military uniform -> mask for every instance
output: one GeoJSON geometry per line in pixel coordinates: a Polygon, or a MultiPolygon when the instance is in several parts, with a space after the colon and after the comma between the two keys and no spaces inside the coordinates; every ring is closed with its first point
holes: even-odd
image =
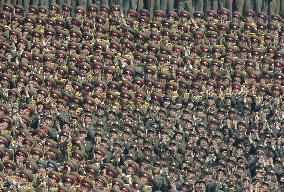
{"type": "Polygon", "coordinates": [[[179,1],[178,7],[178,11],[181,12],[183,10],[185,10],[189,12],[190,13],[196,12],[195,11],[195,1],[191,0],[181,0],[183,1],[179,1]]]}
{"type": "Polygon", "coordinates": [[[161,10],[165,12],[166,13],[172,11],[174,11],[174,1],[172,0],[163,0],[165,1],[161,1],[161,10]]]}
{"type": "MultiPolygon", "coordinates": [[[[248,10],[253,10],[253,6],[252,1],[248,0],[236,0],[237,10],[243,17],[248,10]]],[[[263,11],[265,11],[264,9],[263,11]]]]}

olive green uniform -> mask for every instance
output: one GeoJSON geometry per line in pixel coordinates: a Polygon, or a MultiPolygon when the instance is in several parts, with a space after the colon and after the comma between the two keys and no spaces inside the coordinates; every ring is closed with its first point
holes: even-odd
{"type": "Polygon", "coordinates": [[[173,11],[174,7],[174,0],[162,0],[161,3],[161,10],[165,12],[166,13],[172,11],[173,11]]]}
{"type": "Polygon", "coordinates": [[[194,0],[180,0],[178,6],[178,10],[179,12],[183,10],[185,10],[189,12],[189,13],[193,13],[195,11],[194,0]]]}
{"type": "MultiPolygon", "coordinates": [[[[164,10],[164,7],[163,7],[162,8],[161,1],[159,0],[148,0],[146,3],[147,9],[149,10],[150,14],[150,18],[153,18],[154,12],[156,10],[160,10],[160,9],[164,10]]],[[[167,2],[165,1],[163,6],[166,6],[165,7],[166,10],[167,8],[167,2]]]]}
{"type": "Polygon", "coordinates": [[[248,10],[252,10],[253,8],[253,4],[251,0],[236,0],[237,10],[241,15],[245,15],[243,14],[248,10]]]}

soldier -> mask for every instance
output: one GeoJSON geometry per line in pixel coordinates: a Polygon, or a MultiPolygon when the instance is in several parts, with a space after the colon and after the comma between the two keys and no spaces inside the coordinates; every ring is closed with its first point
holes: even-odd
{"type": "Polygon", "coordinates": [[[171,12],[169,11],[174,11],[174,1],[170,0],[165,0],[167,1],[161,1],[161,10],[165,12],[166,13],[171,12]]]}

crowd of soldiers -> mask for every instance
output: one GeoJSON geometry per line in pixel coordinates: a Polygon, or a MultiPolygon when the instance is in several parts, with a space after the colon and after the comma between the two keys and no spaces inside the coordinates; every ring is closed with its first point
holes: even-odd
{"type": "MultiPolygon", "coordinates": [[[[71,7],[72,17],[75,10],[76,6],[81,6],[86,7],[90,4],[94,4],[98,6],[99,9],[101,5],[106,5],[110,7],[113,5],[118,5],[124,9],[122,11],[125,16],[129,10],[134,10],[138,12],[143,8],[149,10],[150,18],[152,20],[155,10],[161,10],[166,13],[170,11],[175,11],[179,12],[183,10],[193,13],[196,11],[200,11],[205,13],[209,10],[213,10],[217,12],[222,8],[227,8],[232,15],[233,11],[238,11],[241,15],[245,14],[249,10],[253,10],[256,12],[262,12],[270,14],[280,14],[280,16],[284,17],[284,1],[280,0],[0,0],[0,9],[1,11],[4,3],[10,4],[21,5],[27,12],[30,6],[43,6],[48,7],[54,3],[58,4],[60,9],[63,8],[63,4],[66,4],[71,7]]],[[[233,17],[230,15],[230,19],[233,17]]]]}
{"type": "Polygon", "coordinates": [[[240,13],[235,11],[230,19],[230,11],[222,7],[218,15],[213,9],[205,13],[197,11],[191,16],[185,9],[179,12],[156,10],[151,21],[149,11],[143,8],[139,12],[130,9],[124,17],[120,5],[113,6],[89,4],[86,9],[80,6],[76,7],[74,14],[71,18],[71,8],[68,4],[44,6],[30,6],[26,15],[24,8],[18,5],[4,4],[1,14],[0,37],[0,171],[0,190],[5,191],[83,191],[141,192],[154,191],[170,192],[179,191],[217,191],[278,192],[284,190],[283,150],[284,110],[283,88],[284,40],[284,26],[279,15],[273,14],[268,18],[267,14],[250,10],[242,17],[240,13]]]}

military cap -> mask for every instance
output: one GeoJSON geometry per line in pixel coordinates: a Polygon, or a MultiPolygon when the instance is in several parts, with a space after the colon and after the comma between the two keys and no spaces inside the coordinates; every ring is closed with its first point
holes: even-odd
{"type": "Polygon", "coordinates": [[[133,10],[134,9],[130,9],[127,11],[127,15],[130,15],[131,18],[137,18],[138,14],[137,11],[133,10]]]}
{"type": "Polygon", "coordinates": [[[272,14],[271,16],[271,20],[276,21],[280,21],[281,20],[281,16],[277,14],[272,14]]]}
{"type": "Polygon", "coordinates": [[[266,13],[262,12],[258,12],[257,15],[258,18],[263,18],[261,19],[266,20],[266,13]]]}
{"type": "MultiPolygon", "coordinates": [[[[110,44],[110,48],[115,48],[113,49],[119,50],[120,46],[120,43],[116,41],[111,41],[110,44]]],[[[128,39],[128,40],[134,36],[130,33],[127,34],[129,35],[125,34],[125,35],[128,39]]]]}
{"type": "Polygon", "coordinates": [[[62,5],[62,10],[67,12],[71,12],[72,8],[72,6],[68,4],[64,3],[62,5]]]}
{"type": "Polygon", "coordinates": [[[87,165],[85,169],[86,171],[91,173],[95,174],[99,173],[100,170],[98,166],[93,164],[89,164],[91,165],[87,165]]]}
{"type": "Polygon", "coordinates": [[[10,141],[4,136],[0,135],[0,144],[2,144],[6,146],[6,148],[8,144],[9,146],[10,141]]]}
{"type": "Polygon", "coordinates": [[[185,79],[188,80],[195,80],[196,77],[194,73],[186,73],[185,75],[185,79]]]}
{"type": "MultiPolygon", "coordinates": [[[[11,14],[7,12],[1,12],[0,14],[0,18],[4,20],[9,20],[11,16],[11,14]]],[[[6,30],[5,26],[3,24],[3,29],[1,26],[2,30],[6,30]]]]}
{"type": "Polygon", "coordinates": [[[240,83],[236,83],[236,82],[232,84],[232,89],[235,90],[236,89],[241,90],[241,84],[240,83]]]}
{"type": "Polygon", "coordinates": [[[195,31],[193,35],[194,35],[194,38],[198,39],[202,39],[204,37],[204,33],[200,31],[195,31]]]}
{"type": "Polygon", "coordinates": [[[75,13],[78,14],[79,13],[84,15],[85,14],[85,10],[84,7],[80,6],[77,6],[75,9],[75,13]]]}
{"type": "Polygon", "coordinates": [[[246,66],[256,67],[254,66],[256,66],[256,62],[254,60],[250,59],[249,58],[246,62],[246,66]]]}
{"type": "Polygon", "coordinates": [[[245,45],[242,45],[239,47],[241,52],[243,52],[247,53],[251,50],[250,49],[249,47],[245,45]]]}
{"type": "Polygon", "coordinates": [[[282,94],[283,93],[283,89],[281,85],[279,84],[274,84],[273,86],[272,84],[271,91],[277,90],[282,94]]]}
{"type": "Polygon", "coordinates": [[[222,7],[220,11],[220,14],[224,14],[228,16],[229,16],[230,12],[229,10],[223,7],[222,7]]]}
{"type": "Polygon", "coordinates": [[[184,51],[183,47],[179,45],[173,45],[172,48],[173,53],[174,52],[178,52],[183,53],[184,51]]]}
{"type": "Polygon", "coordinates": [[[257,24],[257,29],[260,30],[264,30],[268,27],[267,26],[264,22],[257,22],[256,26],[257,24]]]}
{"type": "Polygon", "coordinates": [[[69,32],[69,34],[71,38],[73,37],[77,38],[75,37],[80,38],[82,36],[81,32],[79,30],[73,29],[69,32]]]}
{"type": "Polygon", "coordinates": [[[159,101],[163,100],[162,99],[162,95],[158,93],[155,92],[151,94],[151,99],[159,101]]]}
{"type": "Polygon", "coordinates": [[[28,11],[29,14],[33,13],[31,14],[37,14],[38,10],[38,7],[34,5],[30,5],[28,11]]]}
{"type": "Polygon", "coordinates": [[[173,82],[169,82],[166,84],[166,88],[169,89],[177,90],[177,84],[173,82]]]}
{"type": "Polygon", "coordinates": [[[149,11],[145,9],[141,9],[139,12],[140,16],[147,17],[151,16],[150,15],[149,11]]]}
{"type": "Polygon", "coordinates": [[[126,192],[131,192],[132,190],[132,188],[131,187],[127,185],[123,185],[121,188],[121,191],[126,192]]]}
{"type": "Polygon", "coordinates": [[[157,61],[156,57],[152,55],[147,55],[145,60],[150,64],[156,63],[157,61]]]}
{"type": "Polygon", "coordinates": [[[55,25],[58,26],[64,27],[65,23],[63,19],[61,18],[57,18],[55,21],[55,25]]]}
{"type": "Polygon", "coordinates": [[[1,73],[0,75],[2,82],[4,80],[10,82],[12,81],[12,77],[8,74],[1,73]]]}
{"type": "Polygon", "coordinates": [[[154,15],[156,17],[160,17],[164,18],[165,14],[164,11],[160,10],[155,10],[154,15]]]}
{"type": "Polygon", "coordinates": [[[268,93],[269,89],[268,86],[264,85],[266,84],[260,83],[256,85],[258,91],[259,91],[263,92],[268,93]]]}
{"type": "Polygon", "coordinates": [[[137,91],[135,94],[136,98],[139,97],[141,97],[143,99],[146,97],[146,93],[145,93],[141,91],[137,91]]]}
{"type": "Polygon", "coordinates": [[[55,25],[55,20],[51,18],[46,18],[46,25],[49,27],[54,27],[55,25]]]}
{"type": "Polygon", "coordinates": [[[132,92],[124,91],[120,93],[120,97],[125,98],[127,98],[131,100],[132,98],[132,94],[130,93],[132,92]]]}
{"type": "Polygon", "coordinates": [[[272,78],[273,74],[272,72],[268,71],[262,71],[261,76],[261,78],[268,79],[272,78]]]}
{"type": "MultiPolygon", "coordinates": [[[[29,180],[27,181],[32,181],[33,180],[33,176],[31,172],[25,169],[23,170],[21,170],[19,174],[21,177],[25,177],[29,180]]],[[[35,166],[37,166],[36,163],[35,166]]]]}
{"type": "Polygon", "coordinates": [[[102,156],[106,156],[107,155],[107,151],[102,148],[98,147],[96,147],[95,149],[94,147],[94,152],[97,153],[101,154],[102,156]]]}
{"type": "Polygon", "coordinates": [[[107,186],[107,182],[108,184],[107,179],[103,176],[99,176],[95,178],[96,182],[101,182],[103,186],[107,186]]]}
{"type": "Polygon", "coordinates": [[[267,34],[264,35],[264,39],[269,39],[273,40],[274,38],[272,34],[267,33],[267,34]]]}
{"type": "MultiPolygon", "coordinates": [[[[106,30],[107,29],[102,26],[106,23],[106,19],[104,17],[97,15],[95,19],[95,20],[97,24],[98,25],[104,29],[106,30]]],[[[98,29],[98,26],[95,27],[98,29]]]]}
{"type": "Polygon", "coordinates": [[[22,58],[25,58],[30,59],[31,57],[31,53],[27,51],[23,51],[21,55],[22,58]]]}
{"type": "Polygon", "coordinates": [[[24,8],[20,5],[14,5],[15,12],[18,16],[19,15],[24,13],[24,8]]]}
{"type": "Polygon", "coordinates": [[[253,35],[254,36],[250,36],[252,37],[250,38],[252,42],[255,42],[260,43],[261,41],[260,37],[253,35]]]}
{"type": "Polygon", "coordinates": [[[18,39],[18,43],[28,44],[28,40],[26,38],[20,37],[18,39]]]}
{"type": "Polygon", "coordinates": [[[159,33],[155,32],[151,32],[149,36],[150,39],[153,40],[159,41],[160,40],[160,36],[159,33]]]}
{"type": "Polygon", "coordinates": [[[10,36],[17,36],[17,38],[20,34],[20,31],[17,29],[11,29],[9,32],[10,36]]]}
{"type": "MultiPolygon", "coordinates": [[[[1,64],[0,65],[0,71],[3,72],[5,71],[7,67],[5,66],[7,65],[1,64]]],[[[0,73],[1,80],[8,80],[6,76],[7,75],[1,74],[0,73]]],[[[5,59],[2,60],[1,58],[2,63],[4,60],[5,59]]],[[[9,81],[10,81],[10,80],[9,79],[9,81]]]]}
{"type": "Polygon", "coordinates": [[[266,51],[268,53],[275,53],[277,49],[276,47],[272,46],[267,46],[266,51]]]}
{"type": "Polygon", "coordinates": [[[14,169],[15,170],[17,166],[15,162],[11,160],[7,160],[4,162],[4,166],[6,169],[11,168],[9,169],[14,169]]]}
{"type": "Polygon", "coordinates": [[[55,11],[59,12],[59,8],[60,8],[58,4],[54,3],[51,3],[49,7],[51,10],[55,10],[55,11]]]}
{"type": "Polygon", "coordinates": [[[68,34],[66,31],[62,30],[57,30],[56,33],[57,36],[61,38],[65,38],[69,35],[68,34]]]}
{"type": "Polygon", "coordinates": [[[113,25],[117,26],[120,25],[120,21],[114,18],[110,18],[109,20],[109,24],[112,26],[113,25]]]}
{"type": "MultiPolygon", "coordinates": [[[[18,69],[18,65],[14,62],[7,62],[7,69],[12,69],[10,70],[17,71],[18,69]]],[[[0,69],[0,71],[4,69],[3,68],[6,66],[1,66],[0,69]]]]}
{"type": "Polygon", "coordinates": [[[5,3],[3,5],[3,11],[5,11],[11,13],[12,13],[14,9],[12,5],[5,3]]]}
{"type": "Polygon", "coordinates": [[[255,12],[252,10],[247,10],[245,14],[246,17],[254,17],[255,16],[255,12]]]}
{"type": "Polygon", "coordinates": [[[248,71],[247,73],[249,77],[257,80],[259,77],[259,72],[257,71],[248,71]]]}
{"type": "Polygon", "coordinates": [[[267,28],[271,30],[276,30],[278,28],[278,24],[275,22],[270,22],[269,24],[268,22],[267,28]]]}
{"type": "Polygon", "coordinates": [[[42,150],[38,147],[33,147],[31,150],[31,154],[34,155],[32,154],[39,155],[41,157],[43,154],[42,150]]]}
{"type": "Polygon", "coordinates": [[[21,83],[27,84],[29,80],[29,78],[23,75],[21,75],[17,78],[18,82],[23,82],[21,83]]]}
{"type": "Polygon", "coordinates": [[[178,14],[177,13],[173,11],[169,11],[167,15],[168,19],[170,17],[172,17],[176,20],[178,18],[178,14]]]}
{"type": "Polygon", "coordinates": [[[36,17],[32,15],[27,15],[23,21],[26,23],[35,23],[36,17]]]}
{"type": "Polygon", "coordinates": [[[170,30],[171,26],[175,23],[173,21],[169,20],[162,20],[162,26],[167,29],[164,29],[163,34],[165,35],[172,36],[173,31],[170,30]]]}
{"type": "Polygon", "coordinates": [[[176,75],[178,76],[181,75],[179,76],[184,76],[186,72],[183,68],[177,68],[176,71],[176,75]]]}
{"type": "Polygon", "coordinates": [[[274,72],[274,78],[276,79],[283,80],[284,76],[284,74],[280,72],[276,72],[275,74],[274,72]]]}
{"type": "Polygon", "coordinates": [[[55,179],[58,183],[61,179],[61,177],[59,173],[53,170],[52,170],[48,172],[48,177],[50,178],[52,178],[55,179]]]}
{"type": "Polygon", "coordinates": [[[184,24],[180,23],[178,26],[178,30],[182,32],[182,34],[178,36],[181,38],[179,39],[188,40],[185,38],[188,34],[183,35],[183,33],[188,33],[188,26],[184,24]]]}
{"type": "Polygon", "coordinates": [[[135,48],[134,42],[133,44],[131,41],[127,40],[125,40],[124,45],[124,47],[129,49],[132,50],[135,48]]]}
{"type": "Polygon", "coordinates": [[[80,185],[81,183],[81,186],[91,189],[93,188],[93,184],[91,180],[87,178],[84,178],[82,179],[80,185]]]}
{"type": "Polygon", "coordinates": [[[193,13],[194,18],[195,17],[198,17],[203,18],[204,17],[204,13],[200,11],[197,11],[193,13]]]}
{"type": "MultiPolygon", "coordinates": [[[[79,150],[74,150],[72,154],[72,157],[77,159],[82,160],[84,159],[86,155],[83,151],[79,150]]],[[[86,130],[82,129],[81,128],[79,132],[86,132],[86,130]]]]}
{"type": "Polygon", "coordinates": [[[152,174],[151,173],[146,171],[142,171],[140,174],[140,178],[142,177],[149,178],[147,179],[152,180],[152,174]]]}
{"type": "Polygon", "coordinates": [[[182,10],[179,14],[180,18],[181,17],[189,18],[190,17],[190,13],[188,11],[184,10],[182,10]]]}
{"type": "MultiPolygon", "coordinates": [[[[78,18],[74,17],[73,17],[71,21],[71,25],[74,25],[78,27],[81,27],[83,22],[81,22],[83,21],[78,18]]],[[[78,33],[80,33],[79,29],[77,32],[78,33]]],[[[70,34],[72,34],[71,32],[70,34]]]]}
{"type": "Polygon", "coordinates": [[[62,182],[68,182],[74,184],[76,180],[76,179],[73,175],[67,174],[65,174],[61,176],[62,180],[62,182]]]}
{"type": "Polygon", "coordinates": [[[6,104],[2,103],[0,103],[0,110],[2,110],[6,115],[8,112],[8,106],[6,104]]]}
{"type": "Polygon", "coordinates": [[[101,5],[100,8],[100,12],[104,12],[109,13],[110,11],[110,7],[107,5],[101,5]]]}
{"type": "Polygon", "coordinates": [[[58,186],[58,188],[57,192],[70,192],[71,190],[66,187],[62,186],[58,186]]]}
{"type": "MultiPolygon", "coordinates": [[[[134,38],[133,34],[129,31],[128,31],[124,33],[123,37],[127,39],[127,40],[132,42],[134,38]]],[[[116,41],[116,43],[117,43],[117,42],[116,41]]],[[[134,47],[134,46],[133,45],[133,47],[134,47]]]]}
{"type": "Polygon", "coordinates": [[[0,121],[3,121],[8,123],[10,127],[12,125],[13,121],[13,119],[11,117],[7,116],[3,115],[5,116],[1,116],[0,119],[0,121]]]}

